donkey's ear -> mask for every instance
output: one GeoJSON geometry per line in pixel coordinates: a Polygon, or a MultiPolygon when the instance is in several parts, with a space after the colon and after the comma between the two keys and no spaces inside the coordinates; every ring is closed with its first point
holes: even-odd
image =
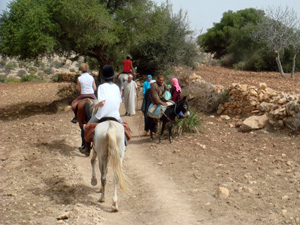
{"type": "Polygon", "coordinates": [[[186,97],[187,98],[185,95],[182,99],[182,101],[186,101],[186,97]]]}
{"type": "Polygon", "coordinates": [[[195,97],[192,97],[187,100],[189,102],[195,99],[195,97]]]}

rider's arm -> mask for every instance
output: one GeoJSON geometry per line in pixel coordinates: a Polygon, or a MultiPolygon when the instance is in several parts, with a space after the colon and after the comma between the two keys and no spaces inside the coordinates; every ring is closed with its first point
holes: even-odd
{"type": "Polygon", "coordinates": [[[96,108],[101,107],[105,104],[105,100],[101,102],[100,102],[97,104],[91,107],[91,109],[92,109],[96,108]]]}
{"type": "Polygon", "coordinates": [[[77,88],[80,93],[81,93],[81,86],[79,80],[77,78],[77,88]]]}
{"type": "Polygon", "coordinates": [[[93,82],[93,90],[96,91],[96,87],[95,80],[93,82]]]}

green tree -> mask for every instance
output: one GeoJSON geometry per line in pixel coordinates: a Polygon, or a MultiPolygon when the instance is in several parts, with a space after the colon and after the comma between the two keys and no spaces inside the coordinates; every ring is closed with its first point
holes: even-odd
{"type": "Polygon", "coordinates": [[[145,29],[146,38],[141,38],[139,42],[132,49],[132,54],[134,58],[138,59],[136,63],[140,71],[153,74],[164,71],[175,65],[184,64],[191,65],[193,64],[193,60],[197,55],[196,48],[196,44],[187,40],[187,37],[193,33],[189,29],[189,24],[185,13],[181,10],[177,13],[173,13],[171,5],[167,4],[160,7],[155,7],[153,13],[148,18],[145,29]]]}
{"type": "Polygon", "coordinates": [[[69,57],[74,53],[78,56],[89,56],[97,59],[100,65],[108,64],[112,64],[114,58],[117,54],[126,56],[126,52],[120,54],[121,50],[126,51],[139,33],[135,32],[140,17],[151,9],[151,1],[148,5],[148,0],[134,1],[121,0],[117,1],[81,0],[16,0],[9,4],[9,11],[4,12],[1,16],[0,21],[0,50],[2,54],[9,56],[16,56],[22,58],[36,58],[42,56],[56,54],[63,55],[69,57]]]}
{"type": "Polygon", "coordinates": [[[225,55],[232,52],[236,55],[238,49],[243,49],[247,50],[254,42],[251,38],[251,31],[254,25],[258,22],[263,11],[250,8],[234,12],[230,10],[224,13],[222,18],[219,23],[215,23],[213,27],[208,30],[207,33],[203,34],[198,37],[198,43],[204,50],[206,52],[214,53],[216,58],[220,58],[225,55]]]}

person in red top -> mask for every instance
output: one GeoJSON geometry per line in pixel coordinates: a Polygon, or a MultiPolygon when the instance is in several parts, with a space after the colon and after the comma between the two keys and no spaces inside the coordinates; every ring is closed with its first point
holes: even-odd
{"type": "Polygon", "coordinates": [[[122,73],[130,73],[132,72],[135,77],[136,75],[136,74],[133,67],[132,62],[130,59],[132,58],[128,55],[126,58],[127,59],[123,61],[123,69],[122,73]]]}

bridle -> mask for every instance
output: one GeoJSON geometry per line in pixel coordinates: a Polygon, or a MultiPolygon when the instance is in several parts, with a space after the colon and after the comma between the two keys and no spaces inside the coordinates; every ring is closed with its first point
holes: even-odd
{"type": "MultiPolygon", "coordinates": [[[[176,110],[177,106],[177,104],[175,104],[174,111],[174,112],[176,116],[175,115],[175,120],[179,118],[181,114],[182,116],[183,112],[181,111],[177,114],[176,110]]],[[[172,121],[165,113],[164,111],[163,115],[170,121],[172,121]]]]}

